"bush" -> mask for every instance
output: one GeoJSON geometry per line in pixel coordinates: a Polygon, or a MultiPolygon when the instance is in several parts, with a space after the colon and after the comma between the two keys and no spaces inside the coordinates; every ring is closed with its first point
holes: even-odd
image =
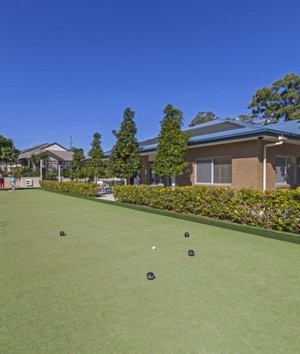
{"type": "Polygon", "coordinates": [[[46,190],[60,192],[83,196],[87,196],[91,197],[96,195],[96,185],[92,183],[72,182],[60,182],[45,180],[41,180],[40,183],[41,187],[46,190]]]}
{"type": "Polygon", "coordinates": [[[66,178],[70,178],[70,170],[64,170],[61,172],[62,176],[62,177],[66,178]]]}
{"type": "Polygon", "coordinates": [[[173,189],[170,187],[157,187],[141,185],[114,186],[114,195],[117,200],[121,202],[147,206],[187,214],[205,217],[210,217],[248,225],[262,227],[275,230],[300,233],[300,190],[274,191],[263,193],[259,191],[249,189],[235,190],[223,188],[203,186],[181,187],[177,187],[173,189]]]}
{"type": "Polygon", "coordinates": [[[20,166],[13,168],[9,174],[7,173],[7,176],[12,173],[13,173],[16,178],[27,177],[39,177],[40,175],[40,171],[38,170],[33,171],[27,167],[23,166],[20,166]]]}
{"type": "Polygon", "coordinates": [[[57,174],[55,172],[50,171],[46,172],[45,177],[44,176],[45,180],[49,180],[56,181],[57,179],[57,174]]]}

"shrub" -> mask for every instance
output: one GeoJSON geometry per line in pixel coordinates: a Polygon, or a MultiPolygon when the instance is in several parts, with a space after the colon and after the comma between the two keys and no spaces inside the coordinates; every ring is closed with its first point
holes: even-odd
{"type": "Polygon", "coordinates": [[[45,180],[41,180],[40,183],[41,187],[46,190],[60,192],[83,196],[95,196],[96,194],[96,185],[92,183],[72,182],[60,182],[45,180]]]}
{"type": "Polygon", "coordinates": [[[295,233],[300,233],[300,190],[276,191],[270,191],[266,193],[249,189],[235,190],[223,188],[205,186],[179,187],[173,189],[170,187],[157,187],[141,185],[114,186],[114,195],[117,200],[121,202],[147,206],[182,213],[231,221],[242,224],[295,233]]]}

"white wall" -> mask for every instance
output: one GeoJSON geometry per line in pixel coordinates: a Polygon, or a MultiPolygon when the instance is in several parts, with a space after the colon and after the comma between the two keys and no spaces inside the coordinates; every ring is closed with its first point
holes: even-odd
{"type": "Polygon", "coordinates": [[[35,188],[40,187],[39,178],[40,177],[22,177],[20,181],[19,179],[21,189],[22,188],[35,188]]]}
{"type": "MultiPolygon", "coordinates": [[[[35,188],[40,187],[39,181],[39,177],[23,177],[20,179],[16,179],[16,188],[35,188]],[[28,180],[32,181],[32,186],[31,183],[28,185],[27,186],[26,180],[28,180]]],[[[5,189],[11,189],[10,181],[10,177],[5,177],[5,189]]]]}
{"type": "Polygon", "coordinates": [[[52,144],[54,145],[51,145],[46,148],[45,147],[45,151],[50,150],[62,151],[66,151],[66,150],[57,144],[52,144]]]}

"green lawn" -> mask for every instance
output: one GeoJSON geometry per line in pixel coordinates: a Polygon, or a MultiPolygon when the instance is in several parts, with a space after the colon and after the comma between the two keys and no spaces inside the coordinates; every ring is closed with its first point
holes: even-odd
{"type": "Polygon", "coordinates": [[[0,353],[64,353],[139,353],[163,354],[174,353],[265,353],[300,353],[300,245],[129,209],[113,205],[37,190],[30,191],[0,192],[0,353]],[[154,272],[157,278],[151,282],[145,278],[148,271],[154,272]],[[195,249],[195,257],[187,257],[188,249],[195,249]],[[60,237],[59,230],[64,230],[68,236],[60,237]],[[187,239],[182,235],[188,230],[191,236],[187,239]]]}

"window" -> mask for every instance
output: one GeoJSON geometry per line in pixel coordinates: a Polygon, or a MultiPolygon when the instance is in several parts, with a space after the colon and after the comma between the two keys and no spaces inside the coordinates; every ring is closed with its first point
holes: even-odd
{"type": "Polygon", "coordinates": [[[292,185],[296,184],[296,158],[294,157],[287,157],[277,156],[276,159],[276,184],[285,184],[292,185]]]}
{"type": "Polygon", "coordinates": [[[202,159],[196,161],[196,184],[232,184],[232,159],[229,157],[220,157],[218,158],[202,159]]]}
{"type": "Polygon", "coordinates": [[[157,185],[162,184],[166,186],[170,186],[171,184],[171,179],[169,178],[163,178],[156,175],[155,176],[154,166],[154,162],[150,161],[152,162],[149,162],[149,184],[152,185],[157,185]]]}

